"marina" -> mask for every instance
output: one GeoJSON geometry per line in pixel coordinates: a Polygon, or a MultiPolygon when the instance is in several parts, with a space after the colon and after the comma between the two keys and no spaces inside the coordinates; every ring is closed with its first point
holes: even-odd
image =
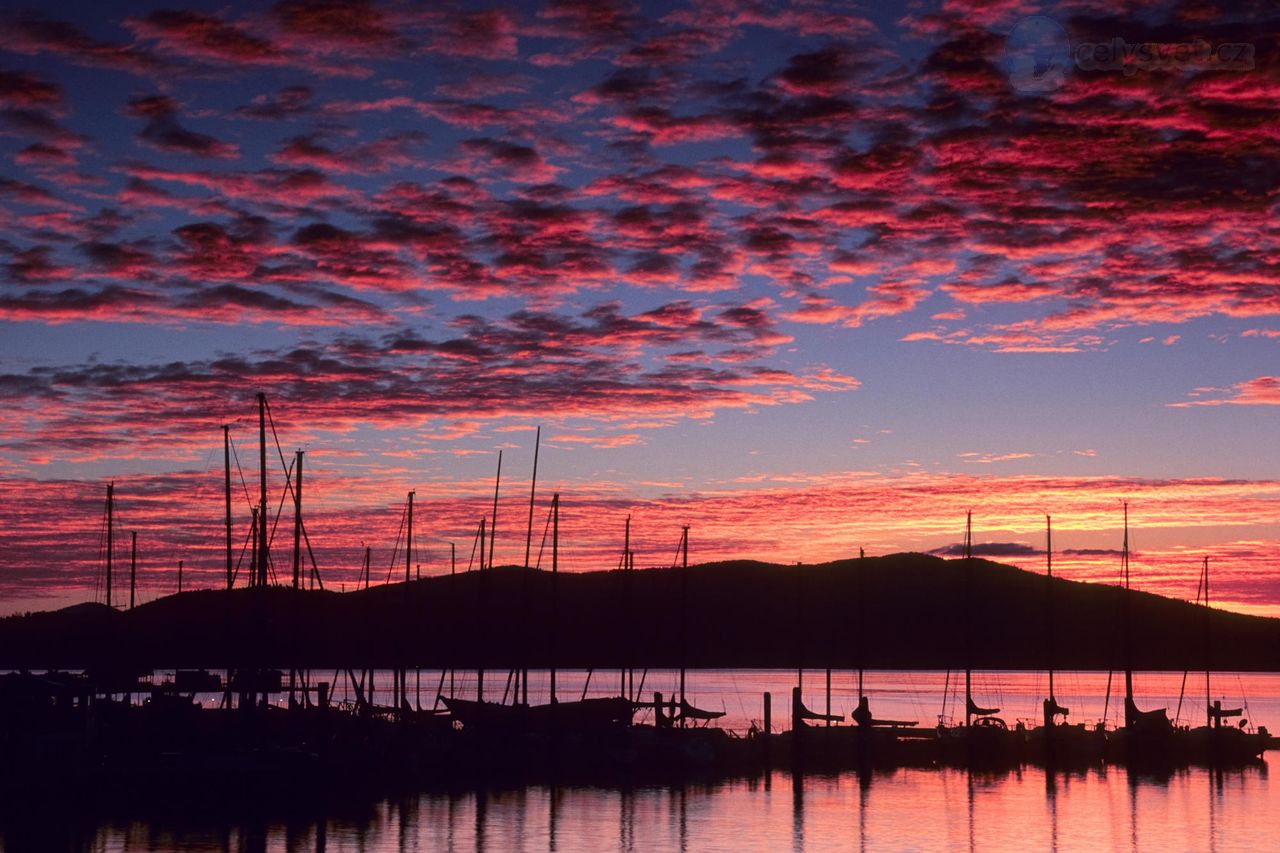
{"type": "MultiPolygon", "coordinates": [[[[229,787],[221,790],[187,780],[166,796],[130,801],[90,797],[73,820],[50,821],[46,816],[57,801],[5,798],[10,805],[0,816],[0,838],[6,850],[39,849],[35,841],[62,838],[90,849],[144,850],[153,845],[242,853],[269,851],[576,849],[576,845],[629,851],[682,845],[695,850],[715,845],[716,827],[728,822],[743,829],[743,850],[768,850],[805,845],[882,849],[907,832],[919,843],[959,851],[1030,845],[1035,849],[1072,851],[1114,846],[1124,849],[1265,849],[1277,839],[1273,822],[1255,819],[1280,803],[1266,760],[1232,768],[1189,767],[1141,770],[1102,763],[1082,768],[887,768],[801,773],[787,766],[712,777],[621,782],[454,780],[377,787],[337,776],[315,785],[315,766],[296,773],[290,788],[247,784],[263,768],[238,764],[229,787]],[[1170,808],[1184,816],[1177,823],[1166,820],[1170,808]]],[[[758,723],[760,707],[749,699],[764,692],[783,694],[796,677],[794,670],[689,672],[699,705],[725,709],[721,724],[734,731],[758,723]]],[[[873,701],[887,715],[916,718],[940,706],[948,673],[876,671],[873,701]]],[[[1046,684],[1044,672],[975,673],[975,686],[1002,703],[1009,718],[1033,721],[1046,684]]],[[[1232,673],[1222,676],[1233,692],[1249,696],[1250,714],[1273,719],[1280,711],[1280,675],[1232,673]]],[[[1064,672],[1056,678],[1063,696],[1092,720],[1106,702],[1107,672],[1064,672]]],[[[1143,673],[1136,680],[1147,705],[1176,707],[1182,673],[1143,673]]],[[[857,678],[841,672],[833,679],[834,704],[840,708],[853,707],[857,678]]],[[[820,707],[824,697],[823,671],[806,673],[806,700],[820,707]]],[[[586,671],[561,671],[560,687],[580,693],[586,671]]],[[[652,684],[668,688],[678,682],[677,670],[652,671],[652,684]]],[[[531,697],[545,697],[546,672],[531,675],[531,697]]],[[[375,691],[378,703],[389,701],[390,670],[375,674],[389,689],[375,691]]],[[[198,696],[207,709],[217,705],[218,695],[198,696]]]]}
{"type": "MultiPolygon", "coordinates": [[[[115,578],[116,486],[106,489],[102,611],[91,605],[78,616],[99,620],[94,641],[51,649],[24,640],[19,619],[8,644],[10,661],[63,660],[66,671],[25,669],[0,676],[0,727],[5,749],[5,790],[55,794],[63,788],[118,792],[171,790],[178,782],[225,791],[247,774],[253,786],[330,784],[418,785],[554,783],[628,784],[761,776],[781,767],[798,773],[945,767],[1000,771],[1035,766],[1053,770],[1116,766],[1165,772],[1187,767],[1233,768],[1257,764],[1274,743],[1266,727],[1214,689],[1212,667],[1232,658],[1213,646],[1238,644],[1245,623],[1209,611],[1209,559],[1204,559],[1195,604],[1172,605],[1183,625],[1199,622],[1198,652],[1203,692],[1184,669],[1173,714],[1135,689],[1137,650],[1126,503],[1120,561],[1123,586],[1109,593],[1119,637],[1100,711],[1095,696],[1065,704],[1056,662],[1069,657],[1055,628],[1067,618],[1053,574],[1052,520],[1046,515],[1043,579],[973,557],[973,513],[966,514],[962,554],[951,562],[914,555],[846,560],[818,567],[690,566],[690,528],[684,525],[672,567],[635,572],[628,517],[618,569],[560,578],[560,493],[551,494],[535,566],[494,566],[502,458],[499,452],[492,513],[480,519],[467,570],[424,581],[413,571],[414,491],[407,494],[387,582],[375,591],[366,547],[362,591],[327,593],[304,523],[302,450],[287,464],[265,394],[258,394],[258,500],[237,561],[234,535],[231,437],[223,428],[226,590],[180,593],[141,608],[169,615],[132,636],[119,625],[136,617],[137,535],[130,538],[127,606],[115,578]],[[930,586],[948,583],[961,592],[951,617],[957,639],[935,713],[881,706],[872,665],[886,653],[866,627],[903,580],[895,567],[907,561],[935,574],[930,586]],[[774,620],[793,643],[779,654],[795,664],[794,680],[775,689],[744,688],[709,705],[690,663],[725,656],[731,637],[706,630],[707,605],[761,584],[790,587],[794,618],[788,632],[784,607],[738,611],[740,622],[774,620]],[[973,688],[981,637],[991,646],[992,593],[999,582],[1041,600],[1035,617],[1045,680],[1035,713],[1015,712],[973,688]],[[316,612],[360,597],[364,644],[317,647],[316,612]],[[593,633],[585,614],[612,608],[622,617],[594,636],[599,661],[569,683],[563,668],[581,659],[593,633]],[[272,562],[272,536],[287,501],[293,509],[291,575],[272,562]],[[198,621],[218,610],[248,627],[245,635],[223,643],[198,621]],[[285,483],[271,527],[267,434],[272,435],[285,483]],[[845,621],[837,653],[808,627],[845,621]],[[175,625],[204,641],[157,648],[175,625]],[[653,614],[658,600],[676,603],[657,623],[653,614]],[[423,642],[423,622],[437,625],[436,642],[423,642]],[[160,659],[188,664],[157,672],[160,659]],[[398,554],[403,554],[403,578],[393,576],[398,554]],[[213,669],[211,656],[235,664],[213,669]]],[[[536,448],[524,553],[531,556],[537,496],[536,448]]]]}

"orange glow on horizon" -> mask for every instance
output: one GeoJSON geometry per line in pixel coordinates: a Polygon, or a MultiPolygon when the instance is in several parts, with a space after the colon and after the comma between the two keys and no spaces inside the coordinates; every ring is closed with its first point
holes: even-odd
{"type": "MultiPolygon", "coordinates": [[[[731,484],[684,493],[612,482],[539,484],[532,536],[532,562],[536,562],[552,490],[561,492],[561,567],[569,572],[617,568],[626,516],[632,515],[632,545],[638,567],[673,565],[682,524],[691,525],[691,563],[747,558],[778,563],[812,563],[857,556],[859,546],[870,556],[906,551],[940,551],[961,541],[965,511],[973,510],[978,555],[1036,572],[1043,571],[1044,512],[1053,514],[1056,577],[1100,583],[1118,582],[1122,499],[1129,501],[1134,587],[1183,600],[1195,597],[1200,559],[1212,558],[1214,606],[1262,615],[1280,615],[1280,530],[1274,522],[1280,482],[1207,479],[1157,481],[1106,477],[989,477],[920,474],[896,477],[859,473],[836,473],[817,477],[776,478],[780,483],[731,484]]],[[[407,470],[344,474],[318,456],[308,461],[304,518],[322,575],[331,589],[355,584],[365,544],[373,549],[375,582],[403,577],[390,563],[406,491],[415,488],[415,561],[425,577],[449,572],[449,542],[456,544],[460,572],[470,563],[478,521],[492,513],[491,480],[413,482],[407,470]]],[[[140,587],[148,599],[176,590],[177,561],[184,559],[187,588],[221,586],[223,577],[222,486],[218,471],[116,477],[118,529],[140,532],[140,587]]],[[[101,518],[105,483],[0,480],[10,542],[28,559],[5,577],[11,599],[42,595],[79,600],[91,598],[100,565],[101,518]]],[[[528,483],[507,479],[499,505],[496,563],[523,563],[528,511],[528,483]]],[[[287,501],[279,517],[272,565],[279,578],[291,574],[289,547],[293,505],[287,501]]],[[[236,482],[233,493],[236,555],[248,530],[248,506],[257,486],[236,482]]],[[[278,476],[271,486],[273,513],[284,479],[278,476]]]]}

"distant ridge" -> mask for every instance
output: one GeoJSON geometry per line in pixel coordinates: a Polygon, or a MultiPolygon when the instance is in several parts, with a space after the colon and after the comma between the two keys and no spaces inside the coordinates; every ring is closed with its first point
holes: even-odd
{"type": "MultiPolygon", "coordinates": [[[[90,604],[0,620],[0,668],[334,666],[404,666],[473,668],[544,667],[553,659],[561,667],[679,666],[708,667],[960,668],[964,665],[966,626],[972,626],[972,666],[981,669],[1039,669],[1047,664],[1045,576],[977,558],[972,562],[971,613],[964,613],[964,563],[921,554],[899,554],[797,566],[738,561],[694,565],[687,572],[685,653],[681,653],[680,569],[562,573],[556,577],[559,624],[553,633],[550,623],[552,575],[508,566],[342,594],[277,588],[196,591],[157,600],[125,613],[90,604]]],[[[1213,610],[1212,645],[1206,658],[1203,609],[1187,603],[1134,591],[1134,667],[1149,670],[1202,669],[1280,671],[1280,620],[1213,610]]],[[[1054,579],[1054,665],[1060,669],[1120,669],[1122,589],[1054,579]]]]}

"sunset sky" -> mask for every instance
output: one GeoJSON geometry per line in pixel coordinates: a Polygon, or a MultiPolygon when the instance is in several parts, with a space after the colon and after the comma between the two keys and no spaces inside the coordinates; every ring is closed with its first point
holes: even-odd
{"type": "MultiPolygon", "coordinates": [[[[222,424],[230,422],[246,481],[236,476],[237,555],[256,490],[256,391],[267,393],[285,455],[305,449],[308,532],[327,586],[353,585],[365,544],[385,581],[407,490],[414,489],[422,573],[447,573],[450,541],[465,565],[503,451],[497,563],[523,563],[535,426],[542,425],[535,552],[552,490],[562,492],[562,548],[568,570],[615,567],[628,512],[639,566],[671,565],[683,523],[691,525],[691,561],[747,557],[790,563],[954,546],[972,508],[976,540],[999,558],[1041,572],[1044,514],[1054,516],[1057,572],[1071,579],[1117,581],[1122,499],[1130,501],[1138,587],[1191,600],[1202,556],[1212,558],[1216,604],[1280,616],[1280,64],[1274,3],[977,2],[841,3],[375,3],[287,0],[267,5],[61,3],[51,12],[7,10],[0,30],[0,613],[99,599],[100,535],[106,483],[116,481],[121,539],[138,530],[143,600],[174,591],[179,558],[193,587],[222,581],[222,424]],[[1118,42],[1157,47],[1107,64],[1118,42]]],[[[274,571],[289,575],[286,509],[275,544],[274,571]]],[[[273,513],[284,483],[277,457],[269,475],[273,513]]]]}

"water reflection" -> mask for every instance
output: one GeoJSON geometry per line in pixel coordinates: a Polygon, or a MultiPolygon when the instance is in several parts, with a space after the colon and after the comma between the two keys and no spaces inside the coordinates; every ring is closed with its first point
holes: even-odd
{"type": "Polygon", "coordinates": [[[804,851],[804,776],[800,773],[792,773],[792,830],[794,851],[804,851]]]}
{"type": "Polygon", "coordinates": [[[1050,827],[1050,853],[1058,853],[1058,810],[1057,806],[1058,786],[1058,779],[1057,774],[1045,773],[1045,798],[1050,827]]]}
{"type": "Polygon", "coordinates": [[[993,775],[958,771],[901,770],[887,773],[804,776],[784,772],[712,785],[620,789],[532,787],[528,789],[406,796],[375,803],[322,803],[305,812],[271,816],[269,808],[254,809],[220,822],[199,811],[128,821],[112,819],[85,822],[78,814],[10,814],[0,826],[0,849],[7,851],[63,849],[89,852],[175,850],[245,853],[445,850],[461,853],[516,850],[536,851],[739,850],[896,849],[1100,851],[1195,850],[1219,851],[1280,849],[1280,825],[1256,817],[1280,810],[1280,797],[1263,766],[1237,772],[1189,770],[1155,778],[1114,769],[1051,775],[1035,770],[993,775]]]}

